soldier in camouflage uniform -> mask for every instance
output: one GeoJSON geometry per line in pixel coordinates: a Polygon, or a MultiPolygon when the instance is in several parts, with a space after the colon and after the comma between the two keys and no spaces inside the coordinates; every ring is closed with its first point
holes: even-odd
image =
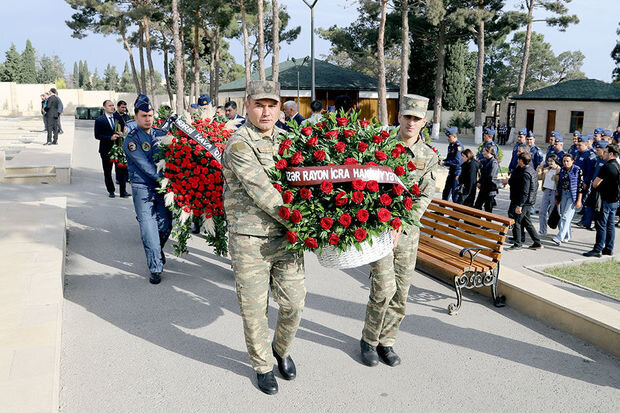
{"type": "Polygon", "coordinates": [[[274,126],[280,112],[279,83],[269,81],[250,81],[246,109],[249,121],[239,128],[230,139],[223,154],[223,170],[226,182],[224,193],[224,206],[228,222],[229,238],[229,249],[235,274],[236,288],[244,329],[245,340],[251,364],[257,373],[259,389],[268,394],[277,394],[278,387],[273,371],[273,360],[270,353],[276,358],[279,370],[284,379],[291,380],[296,377],[296,369],[289,351],[300,322],[306,293],[303,255],[285,250],[287,243],[285,236],[287,222],[277,215],[282,202],[280,193],[273,187],[267,173],[274,165],[273,153],[278,150],[278,137],[285,132],[274,126]],[[279,306],[278,320],[273,344],[270,339],[267,314],[269,289],[279,306]]]}
{"type": "MultiPolygon", "coordinates": [[[[400,364],[400,358],[392,349],[400,325],[405,315],[405,307],[410,286],[415,268],[420,230],[418,226],[412,226],[400,234],[397,245],[389,255],[371,264],[371,283],[369,301],[367,307],[365,323],[360,344],[362,360],[367,366],[376,366],[380,359],[391,367],[400,364]]],[[[439,161],[438,155],[433,148],[426,144],[420,134],[420,130],[425,124],[428,99],[417,95],[404,95],[401,99],[399,115],[400,131],[400,138],[406,146],[409,158],[417,168],[410,172],[412,181],[419,185],[420,195],[417,203],[418,208],[412,211],[415,219],[419,220],[433,197],[435,190],[436,171],[439,161]]]]}

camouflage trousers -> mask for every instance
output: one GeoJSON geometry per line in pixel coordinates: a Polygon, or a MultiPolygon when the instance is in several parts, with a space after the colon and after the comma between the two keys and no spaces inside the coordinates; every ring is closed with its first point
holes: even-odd
{"type": "Polygon", "coordinates": [[[371,345],[393,346],[401,323],[404,318],[407,298],[410,286],[414,274],[420,230],[415,226],[401,234],[397,247],[385,257],[371,264],[371,283],[369,299],[366,312],[365,323],[362,334],[364,341],[371,345]]]}
{"type": "Polygon", "coordinates": [[[235,278],[237,295],[242,319],[247,350],[253,369],[258,373],[263,374],[273,370],[273,360],[268,322],[269,289],[279,306],[278,317],[273,346],[280,357],[287,357],[300,322],[306,296],[303,256],[286,250],[287,241],[285,237],[260,237],[230,233],[229,247],[235,278]]]}

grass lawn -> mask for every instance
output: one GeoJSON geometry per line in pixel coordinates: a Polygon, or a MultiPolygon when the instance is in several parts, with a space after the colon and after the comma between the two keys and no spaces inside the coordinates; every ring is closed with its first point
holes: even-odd
{"type": "Polygon", "coordinates": [[[616,260],[609,260],[604,262],[586,263],[578,265],[550,267],[545,269],[546,272],[555,276],[587,287],[592,289],[620,299],[620,261],[616,260]]]}

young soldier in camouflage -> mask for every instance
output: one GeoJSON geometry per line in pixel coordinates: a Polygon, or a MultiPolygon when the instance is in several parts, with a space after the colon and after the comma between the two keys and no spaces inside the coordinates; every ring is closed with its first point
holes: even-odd
{"type": "Polygon", "coordinates": [[[288,352],[300,322],[305,296],[303,256],[286,250],[286,222],[278,214],[281,198],[280,194],[272,185],[267,173],[274,165],[273,153],[277,150],[278,135],[285,133],[274,126],[280,112],[279,83],[269,81],[250,81],[246,110],[249,120],[230,139],[223,154],[223,170],[226,182],[224,193],[224,206],[228,222],[229,238],[229,249],[235,274],[236,288],[244,329],[245,340],[251,364],[257,373],[259,389],[268,394],[277,394],[278,387],[273,371],[272,352],[278,363],[278,368],[284,379],[291,380],[297,375],[295,365],[288,352]],[[267,313],[270,287],[274,298],[279,305],[278,320],[274,340],[270,341],[267,313]]]}
{"type": "MultiPolygon", "coordinates": [[[[389,255],[371,264],[371,283],[369,301],[367,307],[365,323],[360,344],[362,361],[369,366],[376,366],[380,358],[386,365],[395,366],[400,364],[400,358],[392,349],[400,325],[405,315],[405,307],[409,289],[414,274],[420,230],[414,225],[401,234],[395,234],[396,247],[389,255]]],[[[409,159],[417,168],[411,172],[412,182],[418,184],[420,191],[417,210],[411,211],[418,220],[425,211],[435,192],[436,171],[439,160],[437,153],[426,143],[420,133],[427,120],[426,115],[428,98],[416,95],[403,95],[398,118],[400,125],[400,138],[406,146],[409,159]]]]}

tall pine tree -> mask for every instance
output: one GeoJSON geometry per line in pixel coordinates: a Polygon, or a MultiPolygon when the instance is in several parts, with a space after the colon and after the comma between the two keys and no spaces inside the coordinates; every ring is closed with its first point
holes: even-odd
{"type": "Polygon", "coordinates": [[[469,53],[465,41],[458,41],[447,46],[447,62],[445,75],[444,94],[444,105],[447,110],[458,111],[465,109],[467,97],[466,93],[468,80],[466,74],[466,70],[465,66],[467,57],[469,53]]]}
{"type": "Polygon", "coordinates": [[[130,72],[128,63],[125,61],[125,66],[118,85],[118,90],[124,92],[131,92],[136,93],[136,88],[135,84],[133,81],[132,73],[130,72]]]}
{"type": "Polygon", "coordinates": [[[29,83],[31,84],[36,83],[37,79],[36,70],[35,54],[35,50],[30,41],[31,40],[27,40],[25,48],[21,55],[20,64],[19,83],[29,83]]]}
{"type": "Polygon", "coordinates": [[[104,90],[118,90],[119,78],[115,66],[108,64],[104,72],[104,90]]]}
{"type": "Polygon", "coordinates": [[[79,88],[79,70],[78,63],[76,62],[74,62],[73,74],[72,81],[72,87],[75,88],[79,88]]]}
{"type": "Polygon", "coordinates": [[[5,54],[5,59],[3,72],[0,75],[0,81],[9,82],[19,82],[19,75],[21,67],[21,57],[16,48],[14,44],[12,44],[5,54]]]}

